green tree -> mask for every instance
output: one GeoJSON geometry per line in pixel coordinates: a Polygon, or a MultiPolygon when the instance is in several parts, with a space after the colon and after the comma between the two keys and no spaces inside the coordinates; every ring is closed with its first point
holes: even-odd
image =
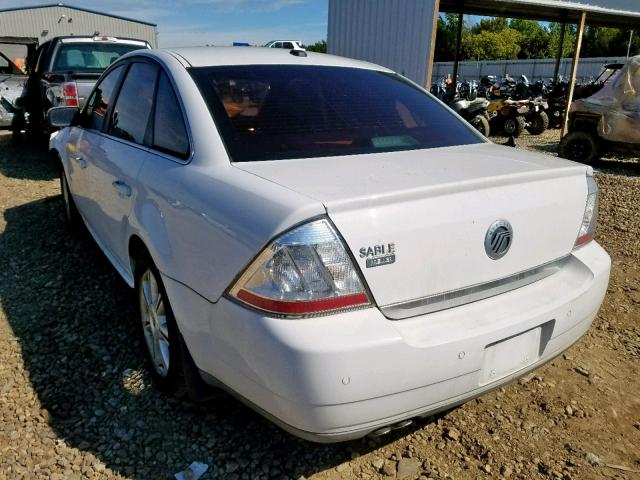
{"type": "MultiPolygon", "coordinates": [[[[629,44],[629,31],[613,28],[588,26],[585,31],[581,53],[582,56],[587,57],[618,56],[626,56],[627,51],[629,44]]],[[[632,55],[640,53],[640,40],[638,37],[638,32],[634,32],[632,39],[630,53],[632,55]]]]}
{"type": "Polygon", "coordinates": [[[486,31],[497,33],[501,32],[509,27],[509,23],[507,19],[503,17],[492,17],[490,18],[482,18],[477,24],[472,27],[471,32],[477,34],[486,31]]]}
{"type": "MultiPolygon", "coordinates": [[[[563,47],[562,57],[568,57],[572,56],[574,48],[577,28],[575,25],[567,24],[566,26],[563,47]]],[[[557,55],[560,43],[560,36],[562,25],[559,23],[551,23],[549,26],[550,33],[549,52],[549,56],[553,58],[557,55]]]]}
{"type": "MultiPolygon", "coordinates": [[[[437,29],[436,44],[434,54],[434,61],[453,61],[455,53],[454,49],[456,44],[458,20],[458,15],[453,13],[445,13],[438,16],[437,29]]],[[[463,31],[467,30],[463,23],[463,31]]]]}
{"type": "Polygon", "coordinates": [[[586,57],[597,57],[620,54],[614,51],[615,43],[620,34],[620,30],[612,28],[587,26],[584,33],[583,41],[581,51],[581,56],[586,57]]]}
{"type": "Polygon", "coordinates": [[[505,59],[516,59],[520,50],[520,42],[521,36],[519,32],[510,28],[505,28],[497,32],[485,30],[475,33],[470,32],[463,36],[462,46],[463,58],[470,59],[484,60],[505,59]]]}
{"type": "Polygon", "coordinates": [[[549,48],[551,32],[545,28],[538,22],[533,20],[511,19],[509,23],[509,27],[519,32],[521,36],[520,45],[520,51],[517,58],[524,59],[531,59],[548,57],[550,53],[549,48]]]}
{"type": "Polygon", "coordinates": [[[326,53],[327,51],[327,44],[326,40],[321,40],[319,41],[318,41],[313,44],[306,46],[306,50],[314,52],[322,53],[326,53]]]}

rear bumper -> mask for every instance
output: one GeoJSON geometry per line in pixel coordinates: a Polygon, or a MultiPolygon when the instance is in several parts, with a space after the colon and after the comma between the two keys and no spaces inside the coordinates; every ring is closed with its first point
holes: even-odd
{"type": "MultiPolygon", "coordinates": [[[[294,434],[314,441],[331,442],[353,439],[402,420],[427,415],[454,406],[508,382],[545,363],[573,344],[587,331],[599,308],[607,289],[610,267],[610,258],[596,242],[576,250],[562,270],[548,278],[507,293],[451,309],[398,321],[389,321],[375,308],[310,319],[290,320],[265,317],[225,299],[213,305],[185,287],[165,277],[165,284],[182,333],[196,363],[207,380],[216,379],[249,404],[294,434]],[[525,332],[535,345],[527,359],[514,359],[512,368],[495,373],[491,357],[499,354],[488,347],[512,338],[522,338],[525,332]]],[[[502,350],[500,362],[511,362],[510,355],[516,356],[519,346],[515,340],[516,351],[502,350]]]]}

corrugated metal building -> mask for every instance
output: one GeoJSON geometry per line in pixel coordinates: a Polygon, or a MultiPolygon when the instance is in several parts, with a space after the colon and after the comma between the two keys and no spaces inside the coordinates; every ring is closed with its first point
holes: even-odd
{"type": "Polygon", "coordinates": [[[328,39],[328,53],[377,63],[396,71],[422,84],[426,78],[431,38],[434,25],[435,5],[434,1],[416,0],[329,0],[328,39]]]}
{"type": "Polygon", "coordinates": [[[573,23],[579,23],[582,13],[586,14],[586,24],[634,28],[640,27],[640,0],[329,0],[328,53],[375,62],[404,74],[421,85],[426,85],[433,59],[432,47],[435,43],[434,29],[436,25],[438,12],[448,12],[481,15],[514,17],[573,23]]]}
{"type": "MultiPolygon", "coordinates": [[[[123,17],[58,3],[49,5],[13,8],[0,10],[0,42],[12,41],[16,43],[36,43],[40,44],[53,37],[72,35],[98,35],[135,38],[145,40],[154,48],[157,43],[156,25],[152,23],[123,17]]],[[[12,47],[2,47],[4,51],[12,47]]]]}

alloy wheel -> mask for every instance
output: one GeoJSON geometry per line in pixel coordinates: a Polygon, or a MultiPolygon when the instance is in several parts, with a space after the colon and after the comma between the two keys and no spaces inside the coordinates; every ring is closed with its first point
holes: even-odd
{"type": "Polygon", "coordinates": [[[165,301],[157,280],[153,272],[148,268],[142,275],[139,288],[139,292],[140,311],[145,341],[151,361],[156,372],[159,376],[164,378],[168,375],[170,362],[170,347],[169,331],[166,312],[165,301]]]}

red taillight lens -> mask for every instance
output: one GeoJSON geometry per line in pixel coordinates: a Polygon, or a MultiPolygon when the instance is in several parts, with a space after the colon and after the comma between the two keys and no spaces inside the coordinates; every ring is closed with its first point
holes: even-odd
{"type": "Polygon", "coordinates": [[[301,315],[316,314],[324,312],[340,310],[369,304],[368,296],[364,293],[343,296],[316,300],[286,301],[266,298],[255,294],[247,290],[242,289],[237,292],[237,298],[248,304],[265,311],[289,315],[301,315]]]}
{"type": "Polygon", "coordinates": [[[326,219],[320,219],[303,225],[281,235],[263,250],[230,289],[229,295],[243,304],[268,313],[284,316],[309,316],[362,307],[370,305],[370,301],[357,270],[330,222],[326,219]]]}
{"type": "Polygon", "coordinates": [[[581,246],[589,242],[593,239],[596,227],[598,214],[598,188],[593,176],[587,176],[588,192],[586,204],[582,222],[577,238],[574,245],[574,248],[581,246]]]}
{"type": "Polygon", "coordinates": [[[67,82],[62,85],[62,90],[64,102],[65,105],[71,107],[78,107],[79,103],[78,102],[77,90],[77,86],[75,82],[67,82]]]}

